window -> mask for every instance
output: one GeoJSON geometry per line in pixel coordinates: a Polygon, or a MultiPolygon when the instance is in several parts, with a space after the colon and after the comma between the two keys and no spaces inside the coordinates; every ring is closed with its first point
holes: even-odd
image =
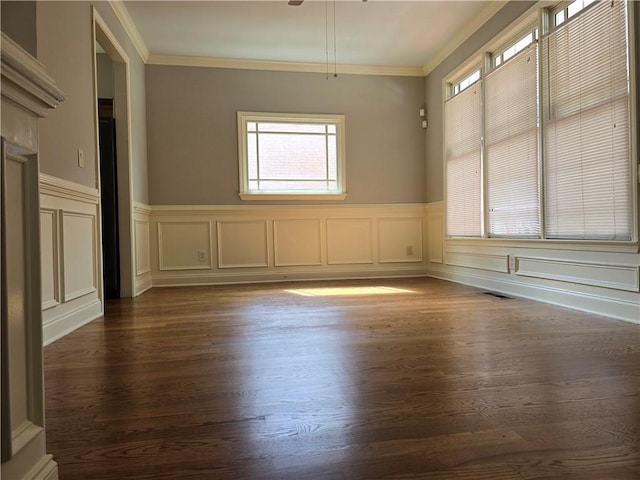
{"type": "Polygon", "coordinates": [[[481,236],[482,221],[481,194],[481,128],[481,94],[482,82],[477,80],[474,84],[449,100],[445,106],[446,141],[447,145],[446,157],[447,199],[447,218],[448,234],[458,236],[481,236]]]}
{"type": "Polygon", "coordinates": [[[493,56],[494,63],[495,68],[499,66],[504,62],[508,60],[526,48],[538,39],[538,30],[536,29],[531,32],[527,33],[525,36],[515,43],[508,48],[504,50],[499,54],[493,56]]]}
{"type": "Polygon", "coordinates": [[[557,26],[563,23],[567,20],[572,17],[597,0],[576,0],[562,8],[558,9],[553,17],[555,25],[557,26]]]}
{"type": "Polygon", "coordinates": [[[239,155],[240,169],[240,197],[245,198],[255,198],[272,199],[280,197],[291,198],[296,195],[311,198],[315,197],[341,199],[345,198],[344,115],[308,115],[238,112],[239,155]]]}
{"type": "MultiPolygon", "coordinates": [[[[474,109],[460,110],[466,93],[461,83],[449,82],[445,107],[445,143],[447,236],[459,236],[626,241],[634,240],[634,164],[632,141],[631,94],[632,74],[630,70],[629,44],[636,34],[627,17],[630,8],[626,1],[574,0],[554,9],[543,9],[537,23],[530,17],[525,32],[494,43],[502,46],[487,54],[477,81],[479,98],[474,101],[474,109]],[[464,139],[467,145],[480,145],[473,152],[475,167],[462,170],[456,165],[461,157],[471,155],[470,149],[459,155],[461,131],[470,132],[464,139]],[[471,217],[475,223],[468,229],[471,217]]],[[[458,79],[467,75],[468,69],[461,67],[458,79]]],[[[511,32],[524,32],[516,24],[511,32]]]]}
{"type": "Polygon", "coordinates": [[[454,96],[459,94],[467,88],[472,85],[479,80],[482,72],[478,69],[453,86],[453,94],[454,96]]]}
{"type": "Polygon", "coordinates": [[[538,162],[538,96],[537,43],[533,43],[534,31],[521,40],[495,58],[504,58],[499,67],[487,75],[485,82],[485,143],[487,190],[488,236],[521,236],[540,237],[540,212],[538,162]]]}
{"type": "Polygon", "coordinates": [[[598,2],[577,16],[566,21],[543,39],[543,86],[548,98],[544,101],[545,201],[546,233],[547,238],[622,240],[631,240],[632,220],[630,161],[629,77],[627,56],[626,11],[624,2],[598,2]]]}

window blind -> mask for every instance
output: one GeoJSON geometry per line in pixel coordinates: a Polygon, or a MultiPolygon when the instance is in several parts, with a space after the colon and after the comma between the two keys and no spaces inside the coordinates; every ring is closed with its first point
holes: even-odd
{"type": "Polygon", "coordinates": [[[626,3],[620,1],[595,3],[562,25],[543,39],[543,53],[542,72],[544,100],[544,145],[545,229],[547,238],[613,240],[631,240],[632,220],[629,137],[629,99],[626,3]]]}
{"type": "Polygon", "coordinates": [[[540,221],[537,128],[537,44],[532,44],[492,72],[485,78],[485,145],[486,151],[488,231],[491,236],[517,236],[538,237],[540,233],[540,221]]]}
{"type": "Polygon", "coordinates": [[[446,164],[447,186],[446,198],[447,204],[447,236],[482,236],[481,223],[481,108],[481,80],[477,82],[449,100],[445,105],[446,164]]]}

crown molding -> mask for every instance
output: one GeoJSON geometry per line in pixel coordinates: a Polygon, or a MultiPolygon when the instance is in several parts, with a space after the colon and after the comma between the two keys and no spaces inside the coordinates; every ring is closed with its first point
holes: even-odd
{"type": "Polygon", "coordinates": [[[135,24],[122,0],[108,0],[108,2],[124,29],[144,63],[147,63],[150,53],[135,24]]]}
{"type": "MultiPolygon", "coordinates": [[[[327,64],[248,60],[206,57],[162,55],[151,54],[146,61],[147,64],[154,65],[181,66],[236,69],[290,72],[318,73],[327,74],[327,64]]],[[[418,77],[424,77],[422,67],[367,66],[361,65],[339,65],[337,67],[337,74],[342,75],[346,74],[355,75],[405,76],[418,77]]],[[[332,70],[328,74],[333,75],[332,70]]]]}
{"type": "Polygon", "coordinates": [[[422,67],[422,75],[426,76],[468,39],[483,25],[499,11],[503,7],[508,3],[508,0],[499,0],[493,2],[485,9],[481,13],[475,17],[473,21],[468,27],[461,30],[445,45],[433,59],[422,67]]]}

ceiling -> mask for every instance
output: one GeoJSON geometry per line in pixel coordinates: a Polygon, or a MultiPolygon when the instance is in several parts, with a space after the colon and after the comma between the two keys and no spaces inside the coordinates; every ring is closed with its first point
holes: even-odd
{"type": "Polygon", "coordinates": [[[324,66],[328,64],[390,68],[410,68],[426,74],[467,38],[506,2],[502,1],[369,0],[365,3],[358,0],[306,0],[300,7],[288,6],[287,0],[271,1],[166,1],[123,1],[124,5],[149,54],[150,63],[169,63],[184,64],[185,57],[194,57],[255,62],[283,62],[324,66]],[[335,50],[333,27],[335,5],[335,50]]]}

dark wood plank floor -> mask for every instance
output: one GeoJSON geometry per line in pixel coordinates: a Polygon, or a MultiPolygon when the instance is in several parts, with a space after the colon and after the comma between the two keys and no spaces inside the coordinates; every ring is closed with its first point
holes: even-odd
{"type": "Polygon", "coordinates": [[[495,298],[475,289],[432,279],[378,280],[155,289],[140,297],[107,303],[107,315],[45,348],[48,449],[59,464],[61,480],[138,479],[346,479],[531,480],[535,479],[632,480],[640,479],[640,326],[524,300],[495,298]],[[286,290],[333,287],[332,295],[303,296],[286,290]],[[374,294],[345,288],[386,286],[387,290],[374,294]]]}

